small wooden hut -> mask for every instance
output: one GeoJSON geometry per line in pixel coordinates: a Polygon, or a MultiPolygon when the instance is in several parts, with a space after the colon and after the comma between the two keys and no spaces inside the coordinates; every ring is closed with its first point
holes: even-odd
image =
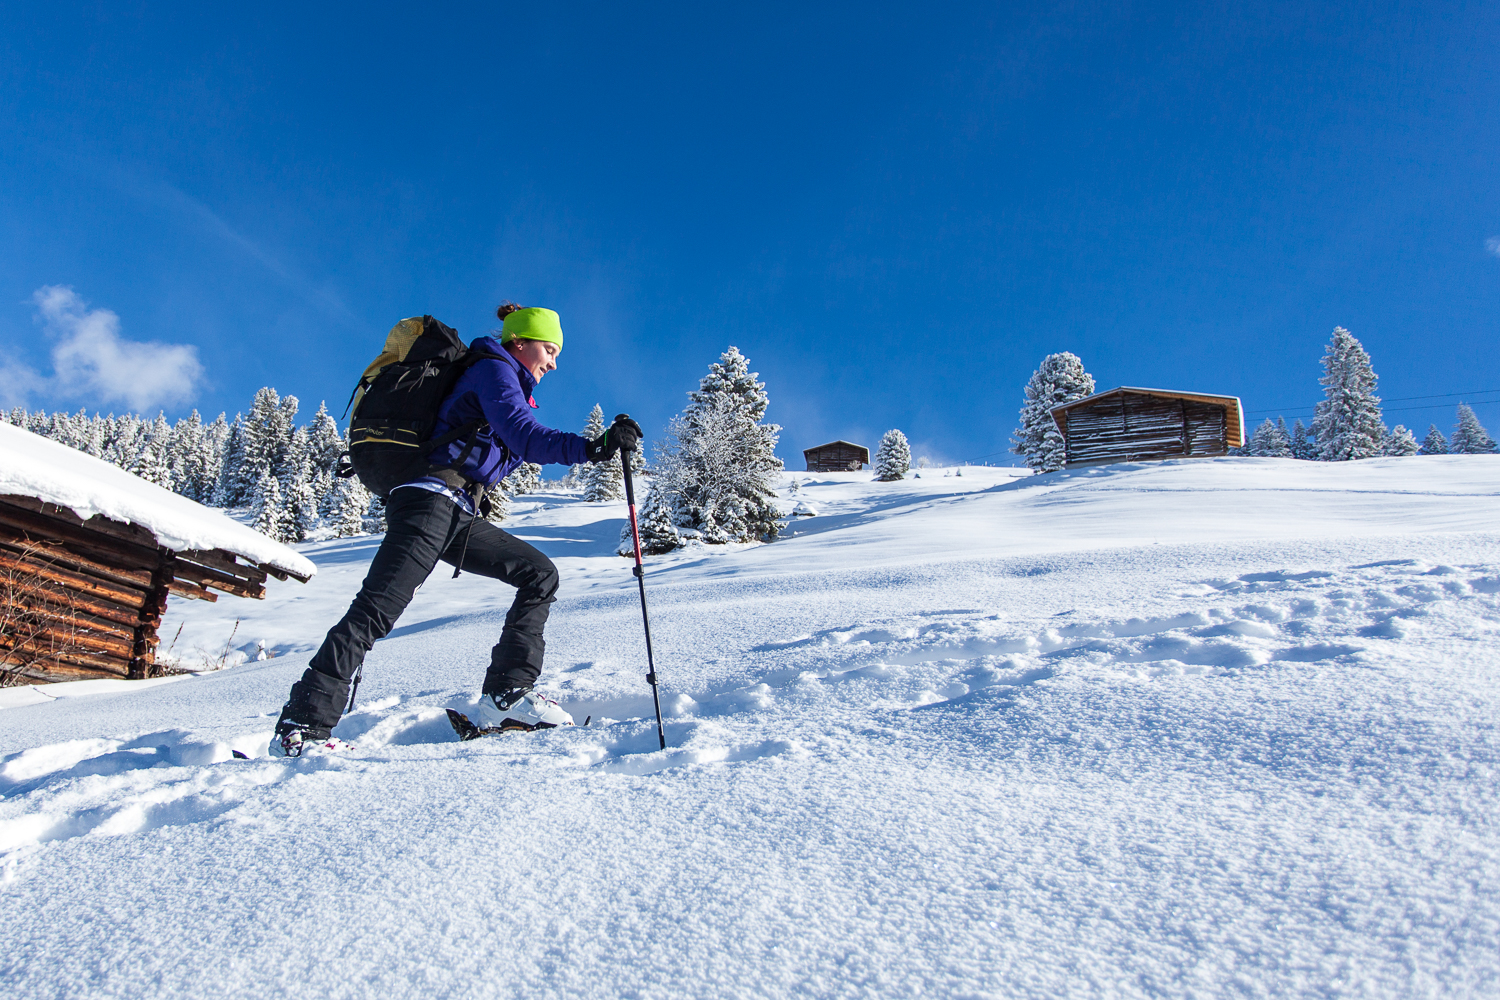
{"type": "Polygon", "coordinates": [[[1066,443],[1066,466],[1072,468],[1118,462],[1227,455],[1229,449],[1243,445],[1243,415],[1238,397],[1135,387],[1120,387],[1053,407],[1050,412],[1066,443]]]}
{"type": "Polygon", "coordinates": [[[35,683],[97,678],[143,679],[156,673],[157,632],[170,595],[216,602],[216,591],[240,597],[264,598],[267,576],[306,582],[317,571],[304,557],[217,512],[142,480],[110,464],[7,425],[0,425],[0,683],[35,683]],[[211,547],[190,547],[181,540],[190,537],[215,542],[211,547]],[[103,504],[117,517],[99,510],[103,504]]]}
{"type": "Polygon", "coordinates": [[[806,463],[806,471],[825,472],[848,471],[858,471],[870,462],[869,450],[863,446],[840,440],[803,450],[806,463]]]}

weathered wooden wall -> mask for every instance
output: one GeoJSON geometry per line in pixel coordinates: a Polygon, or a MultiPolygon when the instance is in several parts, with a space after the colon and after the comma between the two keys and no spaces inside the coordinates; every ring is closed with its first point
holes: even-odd
{"type": "Polygon", "coordinates": [[[27,497],[0,496],[0,683],[72,680],[93,677],[143,678],[153,674],[160,621],[170,592],[192,599],[217,600],[211,589],[246,597],[264,597],[266,570],[239,563],[234,555],[220,550],[175,552],[160,546],[147,530],[96,516],[85,522],[70,510],[27,497]]]}
{"type": "Polygon", "coordinates": [[[1227,453],[1227,407],[1216,404],[1181,398],[1134,393],[1122,393],[1065,411],[1066,458],[1069,465],[1117,461],[1133,461],[1223,455],[1227,453]]]}
{"type": "Polygon", "coordinates": [[[837,443],[804,450],[804,456],[807,464],[806,471],[858,471],[869,459],[867,450],[851,444],[837,443]]]}

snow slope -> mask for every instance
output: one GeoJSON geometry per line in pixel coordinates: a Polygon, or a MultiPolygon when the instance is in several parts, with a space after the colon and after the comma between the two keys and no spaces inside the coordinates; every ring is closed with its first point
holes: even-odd
{"type": "Polygon", "coordinates": [[[230,518],[221,511],[204,506],[145,480],[112,464],[10,424],[0,423],[0,495],[21,495],[67,507],[85,521],[97,514],[127,524],[134,523],[152,532],[160,544],[174,551],[223,549],[264,566],[270,566],[299,577],[311,576],[317,568],[298,552],[230,518]]]}
{"type": "Polygon", "coordinates": [[[361,747],[352,758],[284,762],[262,756],[276,710],[316,644],[357,587],[375,539],[303,545],[320,572],[308,586],[275,585],[267,602],[173,603],[184,649],[262,642],[275,657],[172,682],[79,692],[30,688],[0,714],[0,979],[13,997],[270,995],[600,997],[1490,996],[1500,994],[1497,676],[1500,666],[1500,457],[1454,455],[1327,465],[1260,458],[1162,463],[1035,477],[978,468],[881,485],[864,474],[788,475],[813,510],[774,545],[682,552],[650,562],[648,586],[671,748],[657,752],[630,563],[613,555],[622,509],[555,494],[517,502],[511,527],[557,559],[566,583],[551,620],[546,684],[590,727],[456,744],[441,713],[470,705],[509,598],[504,587],[438,570],[368,663],[360,704],[338,730],[361,747]]]}

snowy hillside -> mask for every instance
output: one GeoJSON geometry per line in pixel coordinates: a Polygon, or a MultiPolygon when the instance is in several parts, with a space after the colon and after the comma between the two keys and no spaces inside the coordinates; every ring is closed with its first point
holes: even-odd
{"type": "Polygon", "coordinates": [[[1471,997],[1500,995],[1500,688],[1500,457],[1450,456],[1325,463],[1225,458],[1030,476],[992,468],[875,484],[867,474],[789,474],[782,506],[811,508],[773,545],[680,552],[648,562],[648,584],[670,750],[657,752],[630,562],[613,554],[624,509],[551,494],[518,499],[509,528],[552,554],[564,573],[542,682],[590,727],[457,744],[442,711],[471,706],[510,595],[504,587],[439,569],[368,663],[359,705],[336,732],[360,747],[353,757],[282,762],[263,755],[289,684],[357,588],[376,538],[299,545],[319,570],[309,585],[272,584],[267,602],[174,603],[163,629],[184,665],[239,664],[168,682],[97,682],[0,692],[0,978],[9,996],[630,997],[1471,997]]]}

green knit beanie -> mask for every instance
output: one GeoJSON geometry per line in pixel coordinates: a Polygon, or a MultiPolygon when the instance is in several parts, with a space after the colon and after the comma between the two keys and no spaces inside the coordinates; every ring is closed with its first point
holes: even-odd
{"type": "Polygon", "coordinates": [[[558,313],[547,308],[532,307],[519,309],[505,316],[503,320],[501,342],[508,343],[516,339],[524,339],[544,341],[554,343],[561,347],[564,341],[558,313]]]}

